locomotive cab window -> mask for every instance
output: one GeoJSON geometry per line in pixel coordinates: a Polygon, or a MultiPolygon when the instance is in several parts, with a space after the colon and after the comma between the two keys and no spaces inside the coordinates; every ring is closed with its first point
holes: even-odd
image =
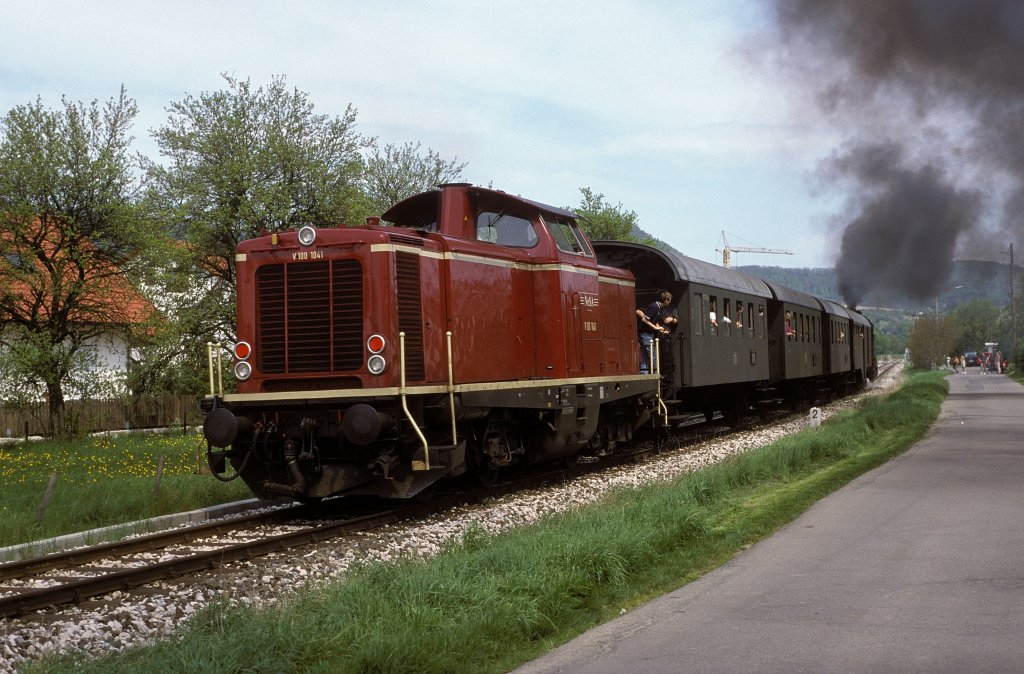
{"type": "Polygon", "coordinates": [[[586,239],[576,224],[565,219],[551,217],[543,220],[555,241],[558,248],[563,252],[594,257],[586,239]]]}
{"type": "Polygon", "coordinates": [[[476,216],[476,231],[477,239],[505,246],[526,248],[535,246],[539,239],[533,224],[530,220],[502,212],[483,211],[476,216]]]}

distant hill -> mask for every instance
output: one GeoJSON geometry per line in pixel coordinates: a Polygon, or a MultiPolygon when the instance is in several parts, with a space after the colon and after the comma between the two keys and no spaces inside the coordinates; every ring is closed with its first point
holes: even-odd
{"type": "MultiPolygon", "coordinates": [[[[949,281],[943,285],[944,290],[938,297],[925,300],[914,300],[897,293],[880,289],[868,293],[862,301],[862,306],[891,308],[911,312],[915,312],[934,308],[937,299],[942,310],[947,311],[975,299],[986,298],[1001,307],[1009,304],[1009,264],[985,261],[959,260],[954,262],[953,272],[949,281]]],[[[842,301],[838,288],[835,270],[827,268],[789,268],[753,265],[734,266],[739,271],[798,290],[818,296],[842,301]]],[[[1022,271],[1018,266],[1015,273],[1019,280],[1022,271]]]]}

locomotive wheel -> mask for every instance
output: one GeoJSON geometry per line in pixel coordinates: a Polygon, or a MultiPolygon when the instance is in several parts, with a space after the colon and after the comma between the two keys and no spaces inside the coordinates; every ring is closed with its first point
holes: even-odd
{"type": "Polygon", "coordinates": [[[478,484],[484,487],[494,486],[497,482],[500,468],[495,463],[493,456],[495,449],[503,449],[508,455],[509,449],[504,425],[499,421],[493,419],[488,421],[478,446],[471,453],[472,472],[478,484]]]}
{"type": "Polygon", "coordinates": [[[491,465],[489,459],[480,452],[474,452],[473,457],[473,474],[477,483],[483,487],[491,487],[497,484],[499,469],[491,465]]]}

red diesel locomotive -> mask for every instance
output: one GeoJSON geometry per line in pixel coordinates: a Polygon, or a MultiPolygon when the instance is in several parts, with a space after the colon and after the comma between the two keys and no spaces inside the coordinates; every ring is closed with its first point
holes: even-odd
{"type": "Polygon", "coordinates": [[[600,264],[571,212],[490,189],[455,183],[403,200],[382,215],[387,223],[278,233],[243,242],[236,248],[238,341],[234,348],[238,393],[212,394],[203,400],[205,437],[208,441],[210,464],[221,474],[227,460],[258,497],[284,495],[309,501],[341,493],[408,498],[439,480],[473,470],[485,483],[506,467],[567,457],[582,448],[614,447],[659,408],[659,376],[639,374],[639,349],[636,339],[634,277],[630,272],[600,264]]]}

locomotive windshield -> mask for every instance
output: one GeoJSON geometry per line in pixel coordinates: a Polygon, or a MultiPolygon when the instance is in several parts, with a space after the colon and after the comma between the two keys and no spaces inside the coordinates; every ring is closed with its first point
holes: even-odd
{"type": "Polygon", "coordinates": [[[539,239],[533,224],[530,220],[501,212],[482,211],[476,216],[476,235],[478,240],[491,242],[500,245],[515,247],[532,247],[536,245],[539,239]]]}

